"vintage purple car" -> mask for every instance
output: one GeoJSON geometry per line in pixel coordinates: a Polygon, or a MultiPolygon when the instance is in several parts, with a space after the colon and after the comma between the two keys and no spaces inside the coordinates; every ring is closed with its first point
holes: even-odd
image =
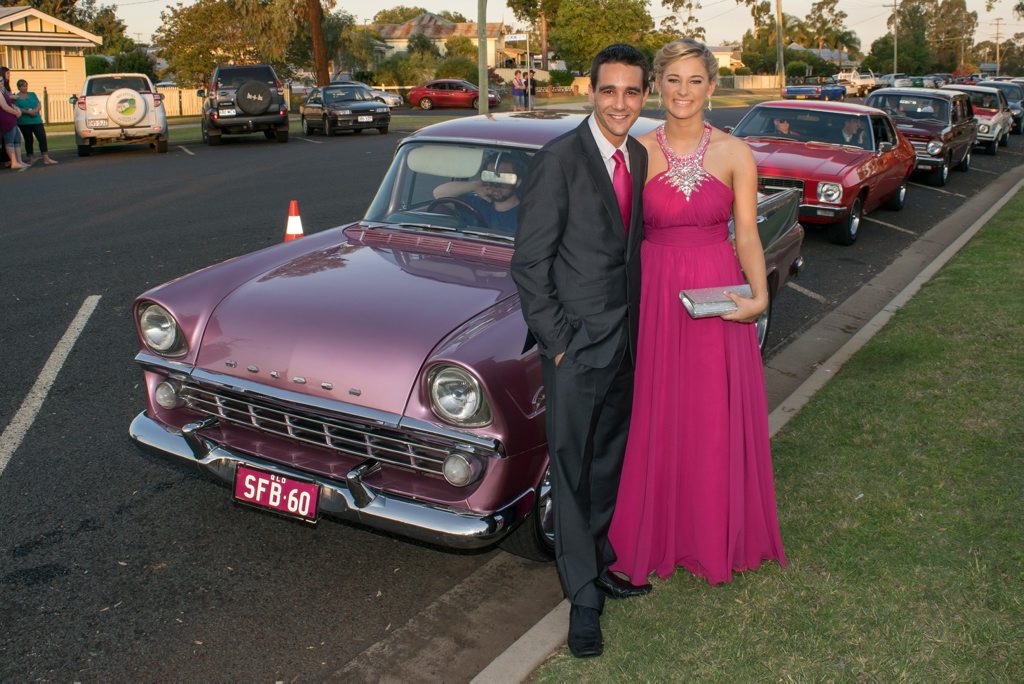
{"type": "MultiPolygon", "coordinates": [[[[506,549],[531,558],[549,558],[553,544],[544,424],[545,398],[538,353],[527,330],[509,268],[515,228],[479,204],[479,192],[515,193],[530,156],[545,142],[581,123],[580,115],[521,113],[455,120],[424,128],[401,142],[389,171],[363,220],[233,259],[155,288],[139,296],[132,307],[142,348],[136,358],[145,374],[147,404],[129,429],[137,444],[200,469],[230,487],[235,501],[313,523],[329,516],[449,547],[474,548],[502,542],[506,549]],[[478,193],[450,194],[469,183],[478,193]]],[[[768,277],[772,296],[799,266],[803,230],[796,221],[799,197],[788,191],[760,199],[758,224],[767,247],[768,277]]],[[[658,121],[640,120],[634,132],[650,130],[658,121]]]]}

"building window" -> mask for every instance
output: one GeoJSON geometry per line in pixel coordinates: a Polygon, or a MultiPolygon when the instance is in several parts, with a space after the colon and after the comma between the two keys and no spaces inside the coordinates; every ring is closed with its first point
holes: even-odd
{"type": "MultiPolygon", "coordinates": [[[[40,70],[51,69],[58,70],[63,68],[63,57],[61,48],[37,48],[9,47],[6,49],[7,55],[7,66],[13,70],[40,70]]],[[[0,49],[0,54],[4,53],[0,49]]]]}
{"type": "Polygon", "coordinates": [[[45,48],[45,68],[48,69],[59,70],[63,68],[62,59],[62,50],[59,48],[45,48]]]}

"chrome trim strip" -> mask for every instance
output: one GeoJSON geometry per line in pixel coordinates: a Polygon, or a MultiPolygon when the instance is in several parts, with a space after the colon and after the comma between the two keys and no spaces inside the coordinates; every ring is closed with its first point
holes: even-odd
{"type": "Polygon", "coordinates": [[[811,210],[824,209],[832,211],[836,213],[836,215],[844,215],[848,213],[849,209],[842,205],[813,204],[807,203],[802,203],[800,206],[800,211],[811,210]]]}
{"type": "Polygon", "coordinates": [[[491,456],[502,458],[506,456],[501,444],[497,439],[465,432],[413,418],[405,417],[399,423],[399,427],[412,431],[473,445],[489,451],[491,456]]]}
{"type": "MultiPolygon", "coordinates": [[[[203,442],[204,456],[197,458],[181,433],[157,422],[141,412],[132,422],[129,431],[131,438],[142,448],[183,464],[193,464],[217,481],[230,487],[238,464],[247,465],[285,476],[314,482],[320,486],[320,513],[328,517],[351,521],[429,543],[464,549],[482,548],[493,544],[501,539],[532,510],[536,492],[534,488],[528,488],[502,509],[489,515],[482,515],[372,490],[373,498],[361,507],[345,483],[324,478],[273,463],[223,447],[192,432],[193,436],[203,442]]],[[[350,476],[358,478],[366,474],[349,472],[350,476]]]]}
{"type": "Polygon", "coordinates": [[[185,363],[162,357],[141,350],[136,356],[134,360],[141,365],[145,367],[158,369],[173,373],[190,373],[194,367],[193,364],[185,363]]]}

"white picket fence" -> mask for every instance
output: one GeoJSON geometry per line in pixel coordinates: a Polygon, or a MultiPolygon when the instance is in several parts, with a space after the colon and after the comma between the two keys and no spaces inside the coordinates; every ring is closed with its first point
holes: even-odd
{"type": "MultiPolygon", "coordinates": [[[[203,100],[196,95],[196,89],[180,88],[173,87],[169,88],[160,87],[157,91],[164,96],[163,103],[168,117],[191,116],[197,116],[201,114],[203,100]]],[[[43,93],[39,94],[42,101],[42,112],[45,123],[68,123],[74,121],[74,107],[68,99],[79,93],[68,93],[44,89],[43,93]]]]}

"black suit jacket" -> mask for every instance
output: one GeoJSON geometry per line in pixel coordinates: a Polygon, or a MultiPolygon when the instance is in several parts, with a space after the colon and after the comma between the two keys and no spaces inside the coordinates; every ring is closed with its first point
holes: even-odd
{"type": "Polygon", "coordinates": [[[609,366],[625,338],[635,359],[640,293],[640,246],[643,231],[642,190],[646,176],[647,156],[645,148],[631,136],[627,141],[633,190],[631,225],[627,236],[612,184],[589,126],[589,116],[580,126],[548,143],[534,157],[524,186],[515,251],[512,261],[512,274],[520,293],[524,316],[543,356],[554,359],[562,351],[571,359],[594,368],[609,366]]]}

